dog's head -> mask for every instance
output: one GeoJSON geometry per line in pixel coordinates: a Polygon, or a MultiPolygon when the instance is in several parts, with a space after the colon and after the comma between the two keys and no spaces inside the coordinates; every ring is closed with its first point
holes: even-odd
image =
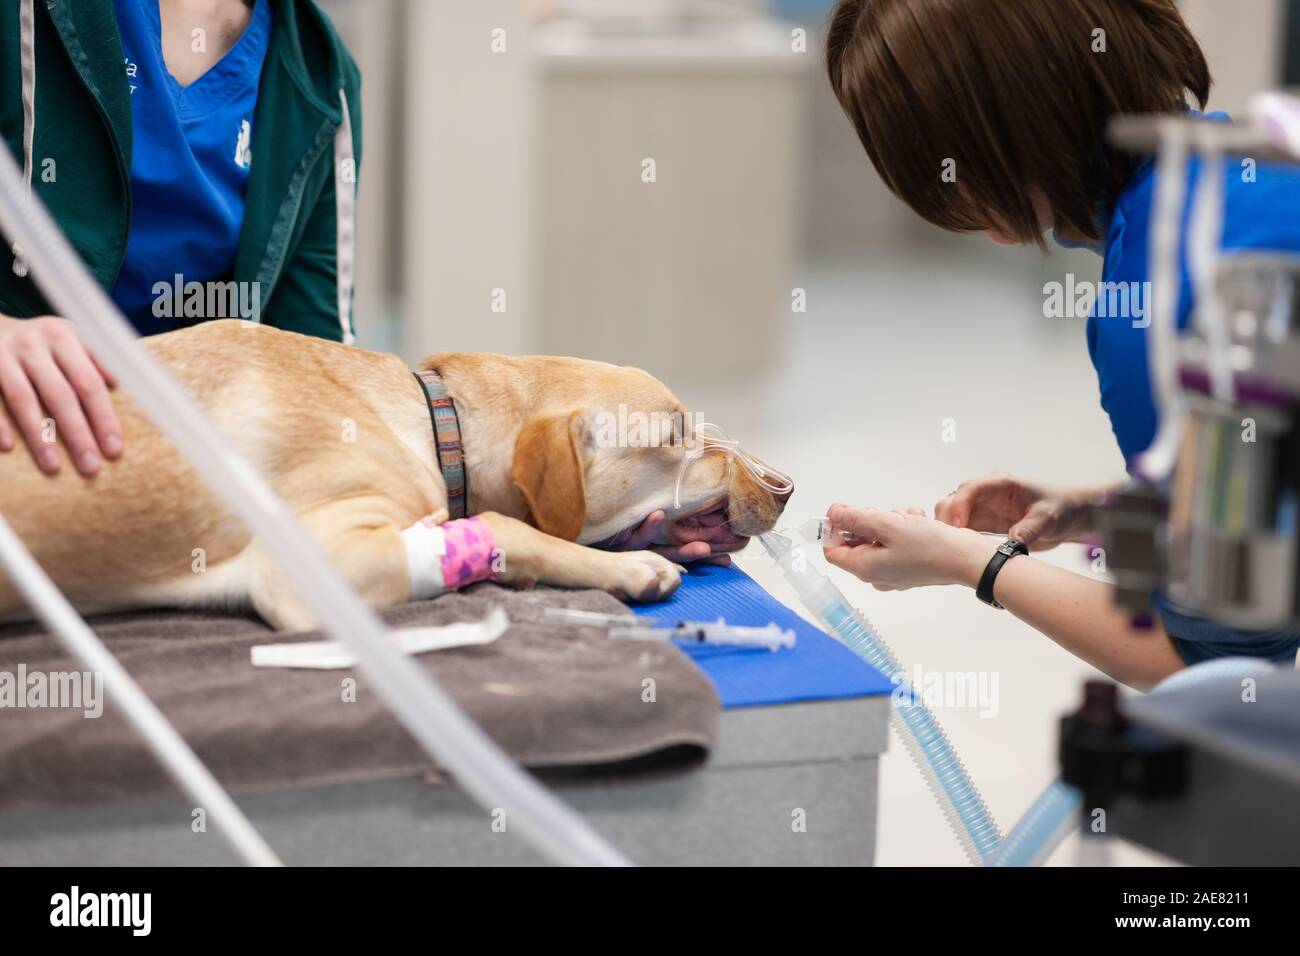
{"type": "Polygon", "coordinates": [[[725,523],[737,535],[750,536],[772,530],[791,493],[770,491],[738,460],[730,462],[726,451],[704,447],[697,431],[699,421],[666,386],[642,370],[586,360],[550,357],[511,357],[462,354],[432,357],[425,366],[438,368],[454,387],[467,418],[467,451],[471,451],[471,489],[479,488],[477,507],[510,513],[519,509],[495,498],[512,496],[534,525],[552,535],[590,545],[612,543],[655,511],[663,511],[671,522],[725,523]]]}

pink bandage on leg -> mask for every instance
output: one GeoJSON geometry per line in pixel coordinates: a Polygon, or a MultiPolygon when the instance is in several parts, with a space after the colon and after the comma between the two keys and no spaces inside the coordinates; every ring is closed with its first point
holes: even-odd
{"type": "Polygon", "coordinates": [[[423,599],[479,581],[494,578],[496,573],[495,563],[500,554],[490,527],[479,517],[463,519],[437,524],[429,516],[402,532],[402,537],[406,551],[412,600],[423,599]]]}
{"type": "Polygon", "coordinates": [[[445,537],[445,552],[440,563],[446,589],[456,589],[465,585],[495,577],[495,561],[499,555],[494,537],[487,523],[477,517],[445,522],[442,526],[445,537]]]}

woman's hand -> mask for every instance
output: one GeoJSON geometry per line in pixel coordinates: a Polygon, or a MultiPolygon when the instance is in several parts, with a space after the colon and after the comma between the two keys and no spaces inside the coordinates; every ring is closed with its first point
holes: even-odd
{"type": "Polygon", "coordinates": [[[1079,540],[1091,530],[1089,524],[1090,507],[1099,501],[1107,489],[1100,487],[1055,487],[1022,481],[1008,475],[997,474],[962,483],[952,495],[936,504],[935,515],[938,520],[955,527],[1006,534],[1023,542],[1035,550],[1046,550],[1066,542],[1079,540]]]}
{"type": "MultiPolygon", "coordinates": [[[[1144,690],[1186,665],[1162,627],[1144,631],[1133,626],[1131,615],[1115,605],[1113,586],[1028,557],[1008,561],[996,579],[996,600],[1010,612],[1074,654],[1115,679],[1144,690]]],[[[853,532],[865,542],[826,547],[826,559],[882,590],[899,590],[926,585],[959,584],[975,588],[999,542],[969,529],[958,529],[917,512],[901,513],[836,505],[827,512],[834,528],[853,532]]]]}
{"type": "Polygon", "coordinates": [[[889,591],[936,585],[963,584],[975,588],[998,543],[974,531],[956,528],[927,517],[919,510],[887,511],[836,504],[826,513],[834,529],[852,532],[860,541],[845,542],[838,536],[831,536],[824,550],[827,560],[880,590],[889,591]]]}
{"type": "MultiPolygon", "coordinates": [[[[98,472],[103,458],[116,459],[123,451],[122,433],[108,394],[114,383],[85,348],[72,324],[53,315],[25,320],[0,316],[0,397],[39,468],[50,475],[60,470],[62,458],[56,440],[61,437],[78,472],[88,477],[98,472]],[[47,426],[47,417],[53,421],[53,429],[47,426]]],[[[8,420],[0,415],[0,452],[9,452],[16,446],[16,436],[8,420]]]]}
{"type": "Polygon", "coordinates": [[[734,534],[726,524],[725,515],[720,512],[697,516],[680,522],[667,522],[664,511],[655,511],[625,540],[610,545],[612,550],[652,550],[679,564],[697,563],[727,566],[731,563],[731,552],[742,550],[748,543],[749,539],[734,534]]]}

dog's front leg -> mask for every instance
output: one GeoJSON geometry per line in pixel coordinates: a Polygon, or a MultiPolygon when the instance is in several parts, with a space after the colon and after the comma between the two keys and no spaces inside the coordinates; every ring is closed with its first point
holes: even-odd
{"type": "MultiPolygon", "coordinates": [[[[369,606],[380,609],[402,603],[412,598],[408,564],[401,534],[396,524],[383,524],[355,527],[327,536],[319,533],[319,522],[307,521],[309,528],[315,532],[335,566],[369,606]]],[[[317,623],[279,571],[260,550],[255,553],[254,571],[251,576],[250,595],[254,608],[262,618],[278,630],[291,631],[313,629],[317,623]]]]}
{"type": "Polygon", "coordinates": [[[667,597],[679,586],[681,568],[654,552],[606,552],[584,546],[549,535],[517,519],[489,511],[478,516],[491,530],[498,551],[499,570],[494,576],[496,580],[521,586],[537,583],[576,588],[592,588],[606,591],[625,601],[657,601],[667,597]]]}
{"type": "MultiPolygon", "coordinates": [[[[491,512],[463,522],[420,522],[401,532],[395,522],[375,521],[372,515],[355,518],[352,525],[339,533],[337,519],[325,523],[318,514],[304,519],[346,579],[371,607],[382,608],[412,600],[428,598],[475,581],[489,579],[526,588],[537,582],[564,587],[601,589],[625,601],[657,601],[669,596],[680,583],[680,567],[652,552],[604,552],[553,537],[517,519],[491,512]],[[321,533],[329,526],[333,534],[321,533]]],[[[306,630],[317,623],[266,556],[256,552],[251,588],[252,605],[262,617],[278,630],[306,630]]]]}

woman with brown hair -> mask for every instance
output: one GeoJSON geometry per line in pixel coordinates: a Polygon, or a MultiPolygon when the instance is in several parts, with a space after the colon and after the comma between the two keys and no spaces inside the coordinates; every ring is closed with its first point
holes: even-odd
{"type": "MultiPolygon", "coordinates": [[[[1147,254],[1157,172],[1150,161],[1113,150],[1104,139],[1108,121],[1117,114],[1193,112],[1187,97],[1204,110],[1212,82],[1204,55],[1170,0],[840,0],[831,16],[825,57],[831,86],[876,169],[892,192],[924,219],[949,231],[982,233],[997,243],[1046,245],[1047,231],[1060,245],[1091,248],[1104,258],[1103,281],[1142,289],[1150,279],[1147,254]]],[[[1246,632],[1227,629],[1158,600],[1159,619],[1153,629],[1139,629],[1112,603],[1110,585],[1024,557],[1027,545],[1039,549],[1087,537],[1089,507],[1104,489],[1051,487],[1004,476],[967,481],[936,507],[937,522],[914,510],[902,513],[834,505],[831,523],[874,543],[828,546],[827,559],[883,590],[963,583],[993,606],[1007,609],[1083,659],[1123,682],[1146,688],[1188,663],[1237,653],[1291,662],[1300,648],[1300,631],[1246,632]],[[1010,535],[1001,547],[975,530],[1010,535]]],[[[1104,407],[1125,460],[1131,461],[1151,444],[1158,420],[1148,378],[1145,323],[1095,310],[1086,333],[1104,407]]],[[[1224,249],[1300,250],[1300,170],[1260,165],[1251,177],[1228,167],[1224,249]]],[[[1185,323],[1194,303],[1184,260],[1179,317],[1185,323]]],[[[1190,186],[1195,187],[1201,167],[1193,163],[1190,186]]]]}

